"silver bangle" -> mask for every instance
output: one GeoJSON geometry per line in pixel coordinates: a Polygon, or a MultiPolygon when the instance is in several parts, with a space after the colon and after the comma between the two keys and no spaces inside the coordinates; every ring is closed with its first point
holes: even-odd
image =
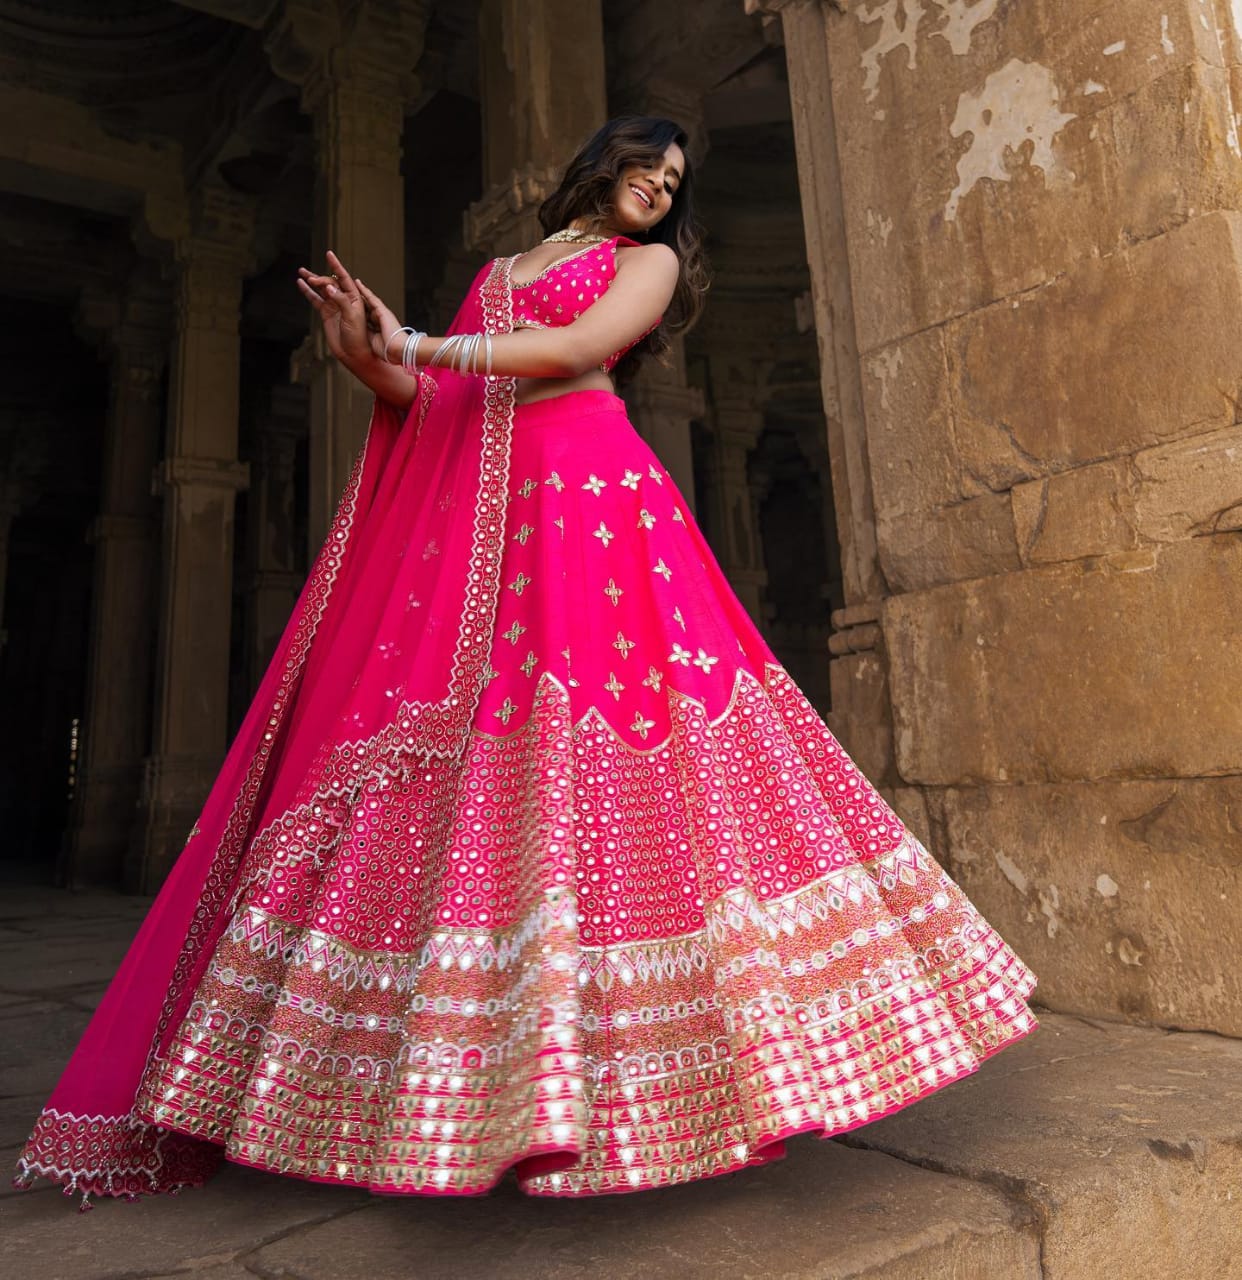
{"type": "Polygon", "coordinates": [[[390,334],[384,345],[384,358],[386,363],[393,363],[390,359],[388,352],[393,338],[399,333],[409,333],[414,331],[408,326],[400,326],[390,334]]]}
{"type": "Polygon", "coordinates": [[[427,333],[415,329],[411,329],[404,345],[402,356],[402,367],[411,376],[417,376],[417,353],[418,345],[422,338],[426,337],[427,333]]]}

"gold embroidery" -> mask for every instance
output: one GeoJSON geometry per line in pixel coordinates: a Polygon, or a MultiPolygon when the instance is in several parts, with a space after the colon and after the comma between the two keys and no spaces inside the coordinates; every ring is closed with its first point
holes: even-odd
{"type": "Polygon", "coordinates": [[[515,592],[520,597],[526,587],[531,583],[532,579],[523,572],[519,572],[518,576],[512,583],[508,584],[509,588],[515,592]]]}
{"type": "Polygon", "coordinates": [[[624,690],[626,686],[619,681],[613,672],[609,672],[609,679],[604,686],[613,696],[615,700],[619,701],[620,695],[624,690]]]}
{"type": "Polygon", "coordinates": [[[686,624],[679,607],[675,607],[673,611],[673,618],[681,627],[684,631],[686,628],[686,624]]]}
{"type": "Polygon", "coordinates": [[[594,536],[599,537],[606,548],[611,540],[615,535],[607,527],[603,521],[601,521],[598,529],[594,531],[594,536]]]}
{"type": "Polygon", "coordinates": [[[638,526],[650,531],[656,521],[654,515],[644,508],[640,512],[638,520],[638,526]]]}
{"type": "Polygon", "coordinates": [[[537,657],[533,650],[530,650],[520,667],[524,674],[529,677],[537,663],[537,657]]]}
{"type": "Polygon", "coordinates": [[[544,483],[553,487],[559,493],[564,489],[565,485],[558,473],[554,469],[544,483]]]}
{"type": "Polygon", "coordinates": [[[629,641],[619,629],[616,640],[613,643],[612,647],[618,649],[624,659],[628,659],[629,651],[635,647],[635,642],[629,641]]]}
{"type": "Polygon", "coordinates": [[[617,585],[614,578],[610,577],[608,584],[603,590],[605,594],[609,596],[614,607],[618,606],[620,596],[624,594],[624,590],[617,585]]]}
{"type": "Polygon", "coordinates": [[[592,492],[594,496],[598,497],[603,489],[608,483],[593,473],[589,477],[588,481],[580,487],[584,490],[588,490],[592,492]]]}
{"type": "Polygon", "coordinates": [[[533,526],[524,523],[514,536],[514,540],[524,546],[534,530],[533,526]]]}
{"type": "Polygon", "coordinates": [[[663,679],[663,675],[653,665],[648,668],[647,676],[640,682],[657,693],[659,693],[663,679]]]}
{"type": "Polygon", "coordinates": [[[717,657],[709,656],[704,649],[700,648],[697,651],[697,655],[694,659],[694,665],[698,666],[703,670],[705,674],[710,674],[712,668],[719,660],[717,657]]]}
{"type": "Polygon", "coordinates": [[[672,653],[668,656],[667,661],[680,663],[682,665],[688,667],[691,661],[692,657],[691,651],[683,647],[675,642],[672,653]]]}
{"type": "Polygon", "coordinates": [[[497,717],[507,726],[510,717],[518,710],[517,705],[507,696],[502,706],[493,713],[497,717]]]}
{"type": "Polygon", "coordinates": [[[515,620],[507,631],[501,634],[511,643],[515,645],[520,637],[527,629],[524,625],[515,620]]]}
{"type": "Polygon", "coordinates": [[[657,573],[663,576],[667,583],[672,577],[671,570],[661,557],[653,568],[653,572],[657,573]]]}
{"type": "Polygon", "coordinates": [[[640,713],[636,713],[633,723],[629,726],[632,731],[638,734],[645,741],[648,736],[650,730],[655,724],[654,720],[646,719],[640,713]]]}
{"type": "Polygon", "coordinates": [[[639,473],[627,468],[621,481],[622,486],[629,488],[636,491],[639,483],[642,477],[639,473]]]}

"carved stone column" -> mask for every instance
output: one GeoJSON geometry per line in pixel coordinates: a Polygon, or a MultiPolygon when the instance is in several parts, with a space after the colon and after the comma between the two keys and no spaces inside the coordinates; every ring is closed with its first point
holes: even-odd
{"type": "Polygon", "coordinates": [[[543,237],[536,214],[540,203],[556,187],[565,164],[606,117],[603,40],[600,0],[482,0],[479,19],[480,76],[484,134],[484,196],[466,212],[465,237],[468,247],[492,255],[512,254],[529,248],[543,237]]]}
{"type": "MultiPolygon", "coordinates": [[[[405,110],[418,85],[413,71],[421,56],[429,0],[362,0],[344,7],[289,4],[269,34],[266,45],[276,74],[301,86],[303,107],[313,118],[317,160],[312,265],[318,268],[328,247],[401,315],[405,310],[404,197],[401,163],[405,110]]],[[[309,553],[317,552],[365,435],[373,398],[369,390],[327,357],[317,327],[311,350],[300,352],[296,365],[310,392],[309,553]]]]}
{"type": "Polygon", "coordinates": [[[662,367],[653,359],[647,359],[624,392],[630,415],[639,433],[657,454],[693,511],[696,502],[691,441],[691,421],[704,415],[703,391],[686,384],[684,342],[678,337],[665,357],[670,361],[669,368],[662,367]]]}
{"type": "Polygon", "coordinates": [[[155,484],[163,496],[161,588],[151,755],[145,761],[138,827],[125,877],[127,889],[148,893],[161,883],[197,816],[226,749],[235,494],[247,484],[248,468],[237,459],[240,366],[239,319],[242,279],[249,266],[254,211],[245,200],[214,187],[199,194],[190,234],[177,241],[177,328],[171,377],[166,455],[155,471],[155,484]]]}
{"type": "Polygon", "coordinates": [[[155,630],[157,506],[152,496],[150,478],[159,453],[165,403],[161,391],[162,374],[168,358],[170,318],[167,298],[153,292],[135,290],[119,305],[109,299],[84,299],[84,322],[92,329],[102,328],[111,351],[111,393],[105,437],[100,513],[89,534],[94,546],[91,628],[81,761],[67,841],[67,876],[71,884],[117,882],[121,877],[139,792],[150,727],[152,652],[155,630]]]}
{"type": "Polygon", "coordinates": [[[717,397],[712,416],[712,443],[708,460],[709,498],[715,508],[710,525],[717,533],[715,552],[733,589],[757,626],[763,626],[763,592],[767,582],[755,496],[749,482],[748,457],[757,444],[763,429],[763,414],[756,406],[752,388],[742,388],[740,395],[717,397]]]}
{"type": "Polygon", "coordinates": [[[256,455],[247,515],[247,564],[249,572],[246,607],[246,683],[251,696],[259,684],[291,613],[305,576],[300,566],[306,562],[296,542],[295,515],[295,464],[298,442],[306,433],[307,393],[302,387],[279,385],[273,389],[270,409],[258,425],[256,455]]]}

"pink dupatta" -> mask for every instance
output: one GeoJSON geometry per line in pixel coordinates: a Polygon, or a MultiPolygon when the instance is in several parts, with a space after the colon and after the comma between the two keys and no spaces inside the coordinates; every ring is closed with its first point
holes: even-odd
{"type": "MultiPolygon", "coordinates": [[[[460,761],[485,680],[500,588],[515,378],[467,377],[433,369],[420,375],[418,394],[407,416],[379,401],[331,526],[262,682],[185,845],[41,1115],[18,1161],[19,1182],[43,1175],[84,1193],[127,1195],[166,1191],[205,1180],[221,1158],[218,1146],[148,1124],[137,1112],[136,1099],[167,1038],[178,1027],[248,875],[261,873],[255,837],[280,821],[310,786],[327,787],[347,802],[376,771],[403,772],[430,758],[460,761]],[[377,653],[403,651],[401,689],[386,679],[377,653]]],[[[496,259],[478,274],[448,332],[512,331],[511,258],[496,259]]]]}

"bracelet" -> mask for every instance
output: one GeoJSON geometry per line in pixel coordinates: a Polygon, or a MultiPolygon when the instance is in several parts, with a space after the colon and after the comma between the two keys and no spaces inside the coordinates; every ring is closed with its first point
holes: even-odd
{"type": "Polygon", "coordinates": [[[393,363],[390,358],[388,352],[393,338],[399,333],[409,333],[413,331],[410,326],[400,326],[390,334],[384,345],[383,351],[384,357],[386,363],[393,363]]]}
{"type": "Polygon", "coordinates": [[[428,362],[428,367],[435,366],[450,368],[462,375],[479,372],[479,351],[481,346],[485,355],[484,377],[492,376],[493,353],[492,338],[491,334],[451,334],[443,340],[428,362]]]}
{"type": "Polygon", "coordinates": [[[417,376],[417,348],[421,339],[427,336],[425,332],[411,329],[404,345],[402,357],[402,367],[411,376],[417,376]]]}

